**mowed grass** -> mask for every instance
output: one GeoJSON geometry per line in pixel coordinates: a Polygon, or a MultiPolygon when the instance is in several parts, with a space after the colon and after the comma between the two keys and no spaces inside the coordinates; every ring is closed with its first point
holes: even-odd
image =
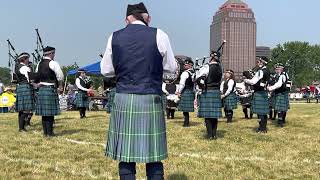
{"type": "MultiPolygon", "coordinates": [[[[240,105],[235,114],[235,123],[226,125],[224,118],[220,120],[218,128],[218,141],[209,141],[204,138],[206,132],[202,119],[196,118],[195,114],[191,114],[191,128],[182,128],[182,113],[176,113],[176,120],[167,120],[167,127],[169,158],[164,162],[166,179],[320,179],[320,104],[293,104],[287,118],[288,122],[285,128],[279,129],[269,120],[268,125],[269,130],[267,134],[257,134],[253,131],[257,126],[257,120],[244,120],[240,105]]],[[[78,118],[78,112],[65,112],[56,118],[56,125],[55,130],[57,137],[48,139],[43,137],[40,118],[35,116],[32,120],[32,126],[27,133],[17,133],[17,114],[0,114],[0,179],[118,179],[118,163],[104,156],[104,147],[109,120],[109,116],[104,112],[88,112],[88,118],[83,121],[78,118]]],[[[145,179],[145,168],[143,164],[138,166],[138,179],[145,179]]]]}

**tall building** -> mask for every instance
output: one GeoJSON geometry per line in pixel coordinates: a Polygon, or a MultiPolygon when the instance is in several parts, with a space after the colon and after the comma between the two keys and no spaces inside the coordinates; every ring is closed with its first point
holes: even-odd
{"type": "Polygon", "coordinates": [[[247,4],[240,0],[229,0],[224,4],[222,5],[213,17],[213,21],[210,27],[210,50],[216,50],[220,46],[224,39],[227,41],[223,53],[222,62],[225,69],[231,69],[235,71],[235,75],[238,77],[242,76],[242,72],[249,69],[253,68],[255,66],[256,48],[256,23],[253,11],[249,7],[247,4]]]}
{"type": "Polygon", "coordinates": [[[257,46],[256,49],[256,56],[258,57],[262,57],[264,56],[269,58],[270,60],[271,56],[271,51],[270,47],[262,46],[257,46]]]}

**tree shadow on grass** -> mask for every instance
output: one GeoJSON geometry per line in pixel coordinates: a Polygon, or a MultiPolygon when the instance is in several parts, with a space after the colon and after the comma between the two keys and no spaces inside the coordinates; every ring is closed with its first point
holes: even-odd
{"type": "MultiPolygon", "coordinates": [[[[189,127],[196,126],[198,126],[204,123],[197,121],[190,121],[189,123],[189,127]]],[[[176,120],[172,119],[174,120],[170,119],[168,120],[167,121],[167,122],[171,122],[175,124],[178,124],[182,126],[183,124],[183,120],[176,120]]]]}
{"type": "Polygon", "coordinates": [[[167,177],[168,180],[187,180],[188,179],[186,175],[181,173],[174,173],[176,174],[172,174],[167,177]]]}
{"type": "MultiPolygon", "coordinates": [[[[217,138],[219,139],[223,139],[224,138],[227,131],[225,130],[219,130],[218,128],[217,133],[217,138]]],[[[204,130],[200,132],[204,133],[203,134],[203,137],[202,135],[201,139],[208,139],[207,132],[208,131],[204,130]]]]}

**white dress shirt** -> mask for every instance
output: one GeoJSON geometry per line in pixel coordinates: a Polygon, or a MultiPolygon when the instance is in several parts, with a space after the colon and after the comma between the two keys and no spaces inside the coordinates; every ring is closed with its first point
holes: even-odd
{"type": "Polygon", "coordinates": [[[23,65],[19,70],[20,73],[26,77],[28,82],[30,82],[29,78],[29,74],[31,71],[30,67],[27,66],[23,63],[19,63],[23,65]]]}
{"type": "MultiPolygon", "coordinates": [[[[228,88],[227,90],[224,94],[224,96],[228,96],[230,93],[235,92],[235,88],[232,92],[232,90],[234,86],[235,81],[232,79],[231,78],[228,82],[228,86],[227,84],[228,88]]],[[[220,86],[220,92],[223,93],[224,85],[224,83],[227,81],[223,81],[220,86]]]]}
{"type": "Polygon", "coordinates": [[[180,77],[180,81],[178,87],[176,91],[177,92],[181,94],[184,89],[186,80],[190,77],[190,73],[188,71],[184,71],[181,75],[180,77]]]}
{"type": "Polygon", "coordinates": [[[270,91],[273,91],[282,87],[282,86],[286,81],[286,75],[285,74],[281,74],[277,82],[272,86],[268,87],[269,92],[270,91]]]}
{"type": "Polygon", "coordinates": [[[79,89],[84,91],[88,91],[86,92],[90,91],[90,90],[82,86],[80,82],[80,78],[83,79],[82,77],[78,77],[78,79],[77,77],[75,83],[78,88],[79,89]]]}
{"type": "Polygon", "coordinates": [[[263,77],[264,74],[262,70],[263,69],[267,68],[264,66],[263,68],[257,71],[252,79],[245,79],[244,82],[250,85],[254,85],[258,83],[263,77]]]}
{"type": "MultiPolygon", "coordinates": [[[[159,51],[163,57],[163,67],[164,73],[173,74],[175,73],[178,67],[178,66],[173,53],[168,35],[166,33],[159,29],[157,29],[157,37],[156,35],[157,42],[157,46],[159,51]]],[[[108,39],[106,50],[102,59],[101,64],[101,74],[106,77],[113,77],[115,76],[114,67],[112,61],[112,39],[113,35],[111,35],[108,39]]],[[[143,22],[139,21],[135,21],[131,24],[136,24],[145,25],[143,22]]]]}
{"type": "MultiPolygon", "coordinates": [[[[52,61],[49,62],[49,68],[53,71],[54,71],[55,74],[58,81],[63,81],[64,79],[64,75],[59,64],[58,63],[58,62],[52,60],[48,57],[43,57],[43,59],[47,59],[52,61]]],[[[42,82],[40,82],[41,85],[52,86],[50,85],[55,85],[54,83],[42,82]]],[[[40,61],[37,66],[36,71],[37,72],[38,72],[38,68],[41,61],[40,61]]]]}

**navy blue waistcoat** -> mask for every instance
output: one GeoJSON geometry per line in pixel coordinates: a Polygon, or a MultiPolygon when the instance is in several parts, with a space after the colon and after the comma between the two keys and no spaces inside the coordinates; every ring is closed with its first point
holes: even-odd
{"type": "Polygon", "coordinates": [[[117,93],[136,94],[156,94],[161,95],[162,93],[161,86],[162,88],[163,62],[163,58],[158,49],[156,37],[157,35],[157,29],[137,24],[130,24],[125,28],[114,33],[113,32],[112,44],[113,64],[115,71],[117,84],[116,89],[117,93]]]}

